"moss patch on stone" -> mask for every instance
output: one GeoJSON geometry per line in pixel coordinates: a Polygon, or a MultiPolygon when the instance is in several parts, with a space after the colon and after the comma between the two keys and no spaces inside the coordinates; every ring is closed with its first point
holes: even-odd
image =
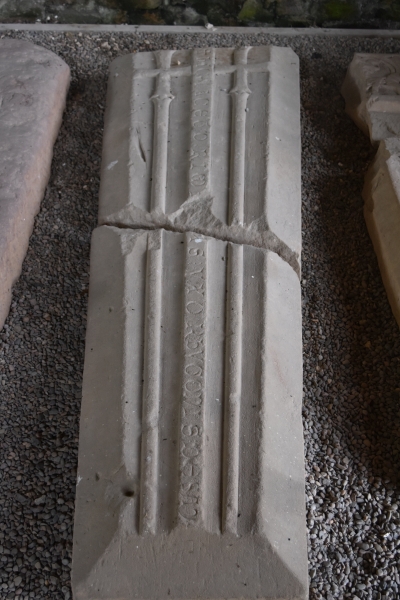
{"type": "Polygon", "coordinates": [[[354,4],[351,2],[336,0],[331,0],[323,6],[328,19],[344,21],[352,19],[356,16],[357,10],[354,4]]]}
{"type": "Polygon", "coordinates": [[[268,20],[268,15],[264,8],[262,4],[259,0],[246,0],[242,7],[240,12],[238,16],[238,21],[243,22],[260,22],[268,20]]]}

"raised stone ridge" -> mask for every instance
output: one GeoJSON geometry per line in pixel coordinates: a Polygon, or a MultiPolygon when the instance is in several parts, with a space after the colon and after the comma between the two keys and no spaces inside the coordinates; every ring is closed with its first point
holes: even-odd
{"type": "Polygon", "coordinates": [[[381,142],[377,154],[366,175],[363,195],[365,202],[364,213],[369,233],[373,242],[375,251],[377,255],[382,277],[394,315],[400,326],[400,138],[391,138],[381,142]]]}
{"type": "Polygon", "coordinates": [[[20,275],[35,217],[39,209],[49,177],[53,147],[61,122],[70,76],[70,69],[63,60],[48,50],[24,41],[7,39],[1,39],[0,44],[0,310],[0,328],[2,327],[9,311],[12,286],[20,275]]]}
{"type": "Polygon", "coordinates": [[[267,47],[211,48],[140,53],[119,58],[111,63],[105,124],[100,197],[99,224],[151,228],[163,227],[174,231],[194,231],[220,239],[272,249],[298,271],[301,248],[299,74],[298,58],[290,48],[267,47]]]}
{"type": "Polygon", "coordinates": [[[75,599],[162,598],[244,598],[307,599],[307,561],[304,504],[304,474],[301,412],[302,390],[300,281],[291,267],[275,253],[247,245],[239,245],[191,233],[133,230],[103,226],[93,232],[90,289],[80,438],[73,560],[73,586],[75,599]]]}
{"type": "Polygon", "coordinates": [[[342,94],[346,102],[346,111],[364,133],[370,137],[372,143],[391,137],[400,137],[400,54],[370,54],[356,53],[348,69],[342,88],[342,94]]]}

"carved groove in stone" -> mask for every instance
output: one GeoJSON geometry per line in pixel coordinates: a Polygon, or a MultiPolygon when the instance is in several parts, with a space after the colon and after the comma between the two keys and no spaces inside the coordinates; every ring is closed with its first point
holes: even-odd
{"type": "Polygon", "coordinates": [[[147,255],[146,292],[145,335],[143,384],[143,426],[141,452],[141,487],[140,510],[140,529],[142,534],[156,532],[157,507],[159,436],[159,410],[161,389],[160,388],[160,350],[161,340],[160,336],[162,291],[162,232],[155,232],[154,239],[149,237],[147,255]]]}
{"type": "Polygon", "coordinates": [[[226,377],[224,431],[224,469],[223,530],[237,535],[237,521],[239,510],[239,484],[240,430],[240,408],[242,387],[241,374],[242,352],[242,322],[243,300],[243,246],[229,245],[228,250],[228,282],[226,348],[226,377]]]}
{"type": "Polygon", "coordinates": [[[171,93],[170,88],[170,68],[173,51],[159,51],[155,53],[159,72],[157,76],[156,92],[151,98],[155,106],[154,129],[154,140],[153,144],[154,150],[152,170],[152,211],[165,212],[165,197],[167,170],[168,146],[169,112],[169,106],[174,97],[171,93]]]}
{"type": "Polygon", "coordinates": [[[234,88],[230,91],[233,99],[232,124],[232,149],[230,183],[230,225],[243,225],[244,219],[245,170],[246,132],[246,113],[247,99],[251,92],[247,84],[247,58],[249,47],[235,49],[234,56],[234,63],[236,67],[234,88]]]}

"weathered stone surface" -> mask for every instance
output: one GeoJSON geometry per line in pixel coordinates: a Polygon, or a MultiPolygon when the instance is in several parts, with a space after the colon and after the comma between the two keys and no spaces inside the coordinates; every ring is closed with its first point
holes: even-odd
{"type": "Polygon", "coordinates": [[[342,93],[346,102],[346,111],[365,134],[370,136],[371,142],[378,142],[383,139],[394,137],[400,137],[400,54],[355,54],[353,59],[348,69],[346,77],[342,87],[342,93]]]}
{"type": "Polygon", "coordinates": [[[69,68],[64,61],[49,51],[24,41],[5,39],[0,41],[0,261],[0,329],[7,316],[11,300],[11,287],[19,276],[33,226],[34,217],[38,212],[50,172],[53,147],[61,121],[70,77],[69,68]]]}
{"type": "Polygon", "coordinates": [[[365,202],[364,213],[369,232],[377,255],[383,280],[394,315],[400,326],[400,139],[392,138],[381,142],[376,156],[366,176],[363,194],[365,202]]]}
{"type": "Polygon", "coordinates": [[[129,55],[116,59],[111,65],[105,123],[99,218],[100,224],[151,228],[164,227],[178,231],[195,231],[221,239],[272,249],[298,269],[298,259],[301,250],[299,76],[298,58],[291,49],[270,46],[232,49],[203,48],[190,51],[166,51],[129,55]]]}
{"type": "Polygon", "coordinates": [[[90,290],[81,422],[72,579],[75,599],[244,598],[306,599],[307,595],[307,564],[304,498],[303,446],[301,416],[302,380],[300,286],[294,270],[276,253],[246,245],[242,246],[192,233],[134,230],[103,226],[93,232],[90,290]]]}
{"type": "Polygon", "coordinates": [[[111,69],[104,139],[99,226],[93,237],[74,540],[73,583],[75,599],[227,598],[306,599],[307,573],[301,409],[302,387],[300,291],[298,275],[300,248],[300,154],[298,60],[290,49],[261,47],[144,53],[117,59],[111,69]]]}

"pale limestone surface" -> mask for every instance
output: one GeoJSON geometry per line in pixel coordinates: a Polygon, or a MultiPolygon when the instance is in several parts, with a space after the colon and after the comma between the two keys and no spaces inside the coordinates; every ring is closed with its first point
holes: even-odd
{"type": "Polygon", "coordinates": [[[12,286],[19,277],[33,226],[34,217],[37,213],[49,178],[53,147],[61,122],[70,76],[69,68],[64,61],[53,53],[38,46],[20,40],[2,39],[0,43],[0,328],[2,327],[9,311],[12,286]]]}
{"type": "Polygon", "coordinates": [[[370,137],[372,143],[391,137],[400,137],[400,55],[394,54],[366,54],[356,53],[348,69],[342,88],[342,94],[346,102],[346,111],[364,133],[370,137]]]}
{"type": "Polygon", "coordinates": [[[218,238],[272,249],[298,269],[298,260],[301,250],[299,72],[298,58],[291,49],[269,46],[232,49],[211,48],[141,53],[120,57],[111,63],[105,124],[100,199],[99,222],[105,224],[150,228],[163,227],[177,231],[195,231],[218,238]]]}
{"type": "Polygon", "coordinates": [[[383,280],[394,315],[400,326],[400,138],[392,138],[381,142],[377,154],[366,175],[363,195],[365,202],[364,213],[369,232],[377,255],[383,280]]]}
{"type": "Polygon", "coordinates": [[[301,406],[302,396],[301,315],[299,275],[301,251],[299,98],[298,59],[290,49],[264,47],[143,53],[115,60],[111,67],[104,137],[99,226],[93,236],[76,507],[72,577],[75,599],[219,599],[306,599],[308,589],[301,406]]]}
{"type": "Polygon", "coordinates": [[[304,504],[304,474],[301,412],[302,394],[301,309],[299,280],[293,269],[275,253],[246,245],[242,246],[192,233],[134,230],[103,226],[93,232],[90,286],[76,504],[72,579],[75,599],[212,598],[254,598],[307,599],[307,558],[304,504]]]}

